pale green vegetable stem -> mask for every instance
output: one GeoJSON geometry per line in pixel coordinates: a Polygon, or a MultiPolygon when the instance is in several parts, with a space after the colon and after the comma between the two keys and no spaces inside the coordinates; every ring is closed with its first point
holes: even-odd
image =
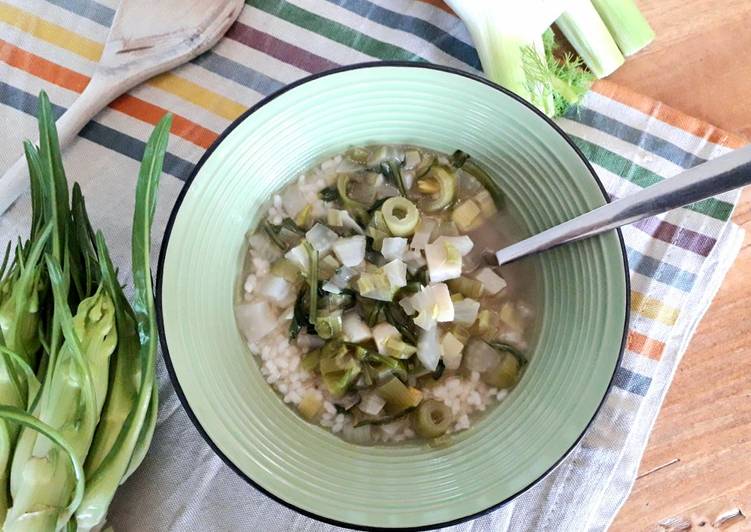
{"type": "MultiPolygon", "coordinates": [[[[24,426],[45,436],[54,444],[64,451],[70,464],[69,469],[72,469],[72,473],[75,483],[69,503],[57,516],[57,520],[52,520],[53,516],[46,512],[41,512],[38,520],[33,516],[31,523],[23,523],[32,525],[36,523],[50,525],[56,530],[65,527],[76,508],[78,507],[83,496],[85,483],[83,469],[75,451],[63,435],[52,427],[20,409],[7,406],[0,406],[0,418],[24,426]]],[[[9,532],[16,529],[5,526],[4,530],[9,532]]]]}
{"type": "MultiPolygon", "coordinates": [[[[109,358],[117,342],[114,320],[114,309],[109,295],[102,289],[80,303],[76,316],[71,316],[68,306],[68,294],[66,277],[54,259],[48,255],[47,268],[54,298],[55,313],[65,341],[57,355],[34,415],[42,422],[59,431],[79,460],[84,461],[92,440],[106,393],[109,368],[109,358]]],[[[11,490],[13,503],[6,516],[4,528],[8,530],[36,530],[54,523],[67,523],[69,516],[62,520],[75,481],[60,454],[60,448],[48,440],[37,437],[22,438],[16,449],[12,466],[11,490]]]]}
{"type": "Polygon", "coordinates": [[[637,52],[649,44],[655,38],[655,33],[633,0],[591,0],[595,7],[623,54],[629,56],[637,52]]]}
{"type": "Polygon", "coordinates": [[[566,37],[594,75],[599,78],[609,75],[624,63],[624,58],[616,43],[590,0],[574,0],[568,4],[568,8],[556,21],[557,26],[566,37]]]}
{"type": "MultiPolygon", "coordinates": [[[[135,298],[133,308],[139,340],[140,381],[136,400],[114,443],[103,445],[103,449],[110,447],[105,457],[97,453],[93,461],[97,463],[90,467],[86,492],[76,515],[78,529],[89,530],[104,523],[109,505],[118,486],[140,463],[151,440],[156,419],[157,401],[155,379],[155,370],[157,343],[156,315],[154,303],[150,264],[150,235],[156,204],[156,196],[171,124],[171,115],[167,115],[159,123],[148,141],[140,171],[136,191],[136,203],[133,221],[132,266],[135,289],[135,298]]],[[[104,258],[103,277],[110,277],[110,290],[116,284],[104,243],[104,239],[98,235],[97,241],[100,257],[104,258]]],[[[134,356],[134,353],[118,352],[117,356],[134,356]]],[[[115,300],[121,299],[116,295],[115,300]]]]}

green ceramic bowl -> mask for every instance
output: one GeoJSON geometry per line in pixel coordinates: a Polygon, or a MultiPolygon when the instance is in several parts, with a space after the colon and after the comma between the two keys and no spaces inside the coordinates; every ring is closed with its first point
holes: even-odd
{"type": "Polygon", "coordinates": [[[468,152],[496,176],[511,209],[526,234],[537,232],[607,202],[602,187],[585,159],[556,126],[520,99],[483,79],[448,69],[415,64],[378,63],[349,67],[304,79],[265,99],[231,125],[200,161],[173,210],[160,257],[158,299],[163,349],[174,385],[195,425],[218,454],[243,478],[280,502],[318,519],[354,527],[434,527],[482,514],[521,493],[550,471],[580,439],[605,397],[622,352],[628,313],[628,279],[622,240],[618,231],[550,251],[529,262],[537,271],[540,319],[525,376],[505,401],[444,449],[417,445],[362,447],[347,443],[324,430],[305,423],[281,401],[265,381],[234,323],[233,308],[247,231],[260,219],[260,204],[313,163],[353,145],[373,143],[410,143],[449,153],[458,148],[468,152]]]}

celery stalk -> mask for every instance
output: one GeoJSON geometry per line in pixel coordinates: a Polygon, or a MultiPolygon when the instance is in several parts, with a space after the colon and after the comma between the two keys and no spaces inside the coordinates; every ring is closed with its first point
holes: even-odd
{"type": "Polygon", "coordinates": [[[633,0],[592,0],[593,4],[624,56],[633,55],[649,44],[655,38],[655,33],[633,0]]]}
{"type": "Polygon", "coordinates": [[[600,16],[592,4],[591,0],[574,0],[569,3],[567,8],[556,21],[557,26],[569,41],[594,75],[599,78],[609,75],[624,63],[624,57],[600,16]]]}

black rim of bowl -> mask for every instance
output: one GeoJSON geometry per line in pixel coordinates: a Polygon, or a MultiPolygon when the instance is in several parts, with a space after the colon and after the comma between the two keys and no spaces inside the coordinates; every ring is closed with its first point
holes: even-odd
{"type": "Polygon", "coordinates": [[[620,229],[616,229],[621,249],[625,275],[626,301],[624,329],[616,365],[606,390],[586,427],[567,451],[539,477],[513,495],[481,511],[449,521],[408,528],[373,527],[331,519],[297,507],[261,486],[238,468],[217,446],[202,426],[192,410],[179,382],[172,364],[164,328],[162,301],[162,278],[164,263],[172,229],[186,193],[203,165],[228,134],[253,113],[279,96],[301,85],[319,78],[343,72],[369,68],[390,67],[420,68],[440,71],[464,77],[491,87],[507,95],[526,107],[540,117],[567,142],[583,162],[602,193],[606,202],[610,201],[605,188],[589,162],[580,150],[557,124],[538,109],[512,92],[482,77],[453,68],[432,64],[401,61],[382,61],[361,63],[345,66],[304,77],[265,97],[232,122],[217,138],[198,161],[178,196],[169,218],[161,246],[157,272],[156,303],[160,343],[171,382],[189,418],[202,437],[225,464],[250,485],[278,503],[303,515],[322,522],[351,529],[382,530],[431,530],[461,523],[486,515],[511,501],[535,485],[555,469],[579,443],[596,417],[613,386],[616,373],[621,364],[627,338],[630,309],[630,278],[625,244],[620,229]]]}

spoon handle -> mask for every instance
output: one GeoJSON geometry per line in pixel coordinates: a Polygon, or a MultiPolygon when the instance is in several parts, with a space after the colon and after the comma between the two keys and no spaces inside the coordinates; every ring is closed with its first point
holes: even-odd
{"type": "MultiPolygon", "coordinates": [[[[105,86],[100,83],[96,73],[83,92],[63,114],[56,122],[60,147],[65,148],[86,124],[90,120],[113,99],[129,88],[127,86],[120,89],[117,85],[105,86]]],[[[25,157],[21,156],[4,174],[0,174],[0,215],[28,189],[28,182],[29,176],[25,157]]]]}
{"type": "Polygon", "coordinates": [[[496,254],[499,264],[505,264],[531,254],[566,243],[586,238],[632,223],[641,219],[665,212],[751,183],[751,144],[691,168],[676,176],[644,189],[636,193],[603,206],[500,250],[496,254]]]}

